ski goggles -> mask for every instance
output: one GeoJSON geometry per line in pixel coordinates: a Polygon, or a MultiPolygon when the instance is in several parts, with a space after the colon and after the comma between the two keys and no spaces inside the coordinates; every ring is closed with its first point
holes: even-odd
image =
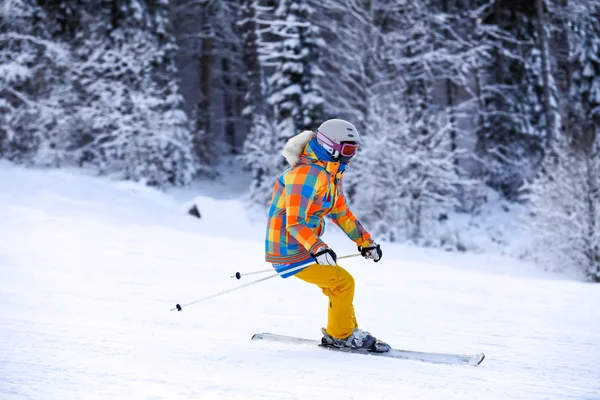
{"type": "Polygon", "coordinates": [[[317,139],[321,141],[335,150],[343,157],[353,157],[356,153],[359,145],[355,142],[344,142],[338,143],[332,140],[322,133],[317,130],[316,135],[317,139]]]}

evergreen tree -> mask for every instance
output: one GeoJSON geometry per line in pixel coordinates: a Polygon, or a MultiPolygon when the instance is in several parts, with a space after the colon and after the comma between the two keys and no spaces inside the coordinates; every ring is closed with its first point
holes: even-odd
{"type": "Polygon", "coordinates": [[[570,124],[571,130],[571,136],[574,140],[577,148],[585,152],[591,151],[598,135],[598,129],[600,129],[600,0],[591,3],[586,2],[585,7],[581,8],[582,13],[574,13],[578,18],[573,22],[574,30],[573,38],[574,40],[571,67],[572,73],[570,99],[572,124],[570,124]]]}
{"type": "Polygon", "coordinates": [[[181,108],[181,100],[175,75],[174,56],[175,44],[167,29],[166,10],[167,4],[166,0],[151,2],[146,5],[135,0],[120,1],[102,0],[102,7],[90,25],[91,36],[83,38],[77,52],[81,72],[79,76],[84,103],[80,113],[82,119],[91,122],[85,136],[89,138],[88,143],[83,149],[82,159],[98,165],[101,172],[127,179],[140,180],[152,185],[180,185],[189,183],[195,171],[195,162],[187,119],[181,108]]]}
{"type": "Polygon", "coordinates": [[[280,139],[281,147],[287,139],[303,130],[316,128],[323,120],[323,100],[321,92],[315,81],[322,73],[318,65],[319,50],[324,44],[319,36],[319,29],[311,22],[314,9],[307,0],[294,1],[288,0],[280,0],[274,11],[268,32],[272,39],[262,40],[260,48],[263,62],[274,70],[267,80],[268,104],[273,107],[280,139]]]}
{"type": "Polygon", "coordinates": [[[444,243],[439,228],[440,218],[454,210],[457,204],[456,197],[457,188],[465,182],[457,174],[454,164],[454,155],[451,149],[449,116],[441,113],[420,120],[421,124],[415,126],[411,122],[411,111],[402,106],[397,106],[399,98],[390,96],[377,96],[368,124],[374,132],[362,146],[357,158],[351,164],[346,183],[354,186],[353,200],[357,213],[363,221],[374,233],[391,241],[411,241],[419,244],[436,246],[453,244],[444,243]],[[429,133],[424,134],[421,128],[426,125],[429,133]],[[369,171],[365,179],[365,171],[369,171]]]}
{"type": "Polygon", "coordinates": [[[64,36],[57,34],[51,22],[56,15],[48,14],[46,10],[34,1],[26,0],[15,0],[0,7],[0,156],[14,161],[37,165],[60,165],[68,161],[68,151],[72,145],[72,136],[77,126],[73,119],[73,104],[76,100],[73,95],[72,84],[72,63],[69,44],[63,41],[64,36]]]}
{"type": "Polygon", "coordinates": [[[276,149],[281,144],[277,143],[278,134],[275,128],[270,108],[266,107],[265,92],[258,50],[259,44],[259,31],[260,8],[257,0],[245,0],[240,10],[240,24],[244,47],[244,59],[246,67],[244,106],[243,115],[248,128],[248,132],[243,149],[241,159],[245,166],[251,173],[251,183],[248,197],[251,204],[261,207],[267,205],[270,201],[273,187],[276,177],[283,169],[281,157],[276,153],[272,155],[272,149],[276,149]]]}
{"type": "Polygon", "coordinates": [[[596,141],[588,152],[570,149],[567,145],[558,146],[554,154],[545,159],[539,178],[528,187],[529,193],[527,197],[531,204],[531,217],[528,225],[532,239],[533,255],[538,262],[553,270],[578,270],[590,280],[600,282],[600,145],[596,141]]]}
{"type": "Polygon", "coordinates": [[[537,260],[554,269],[572,269],[580,271],[590,280],[600,282],[600,143],[598,131],[600,126],[600,1],[584,2],[574,0],[570,4],[569,13],[566,18],[571,21],[569,25],[572,30],[570,46],[572,50],[570,68],[572,75],[570,79],[570,117],[568,141],[564,140],[545,161],[539,177],[529,188],[532,214],[530,226],[532,231],[534,256],[537,260]]]}
{"type": "Polygon", "coordinates": [[[237,0],[172,0],[172,17],[175,27],[175,34],[180,50],[177,58],[181,76],[188,84],[183,87],[188,113],[192,122],[192,133],[194,137],[195,151],[200,159],[204,171],[212,175],[216,175],[215,164],[223,157],[239,153],[247,128],[242,117],[245,89],[245,66],[243,41],[241,24],[239,20],[241,7],[247,5],[247,1],[241,2],[237,0]]]}
{"type": "Polygon", "coordinates": [[[260,75],[264,69],[268,77],[263,82],[259,95],[256,91],[260,81],[257,76],[257,71],[251,71],[250,90],[246,98],[254,101],[247,106],[246,111],[250,117],[249,133],[245,143],[243,160],[252,173],[252,179],[250,195],[252,202],[259,204],[267,204],[270,199],[271,192],[276,176],[285,169],[285,162],[279,153],[288,139],[303,130],[315,130],[323,121],[323,99],[316,80],[322,73],[318,66],[319,49],[324,45],[319,38],[319,30],[312,23],[313,8],[307,0],[298,1],[280,0],[275,8],[259,8],[257,3],[249,3],[243,9],[249,19],[248,29],[256,29],[260,34],[256,35],[250,30],[246,30],[246,57],[252,57],[254,49],[259,50],[261,67],[260,75]]]}
{"type": "Polygon", "coordinates": [[[328,117],[345,119],[352,122],[363,135],[369,134],[368,122],[373,86],[378,84],[373,77],[379,61],[379,57],[382,44],[380,31],[376,23],[377,16],[385,15],[389,10],[383,2],[358,0],[324,0],[314,6],[318,8],[314,15],[314,20],[322,33],[322,37],[327,44],[322,50],[322,56],[320,62],[323,66],[323,73],[317,82],[322,89],[324,101],[324,112],[328,117]]]}
{"type": "Polygon", "coordinates": [[[456,205],[456,192],[462,181],[454,161],[458,150],[452,146],[452,131],[456,129],[452,122],[451,108],[439,105],[434,97],[437,80],[444,76],[452,76],[453,71],[460,70],[454,58],[460,54],[447,55],[441,46],[442,32],[433,22],[437,17],[424,17],[427,11],[425,2],[412,2],[401,7],[389,8],[379,18],[377,27],[382,40],[373,75],[373,80],[384,84],[372,86],[368,124],[368,133],[362,150],[352,167],[363,172],[359,178],[349,171],[349,184],[360,215],[371,228],[389,240],[410,240],[417,243],[433,245],[437,234],[438,217],[452,211],[456,205]],[[377,171],[365,179],[364,171],[377,171]]]}
{"type": "Polygon", "coordinates": [[[248,194],[248,198],[251,204],[260,207],[264,207],[268,205],[271,199],[273,187],[277,177],[285,168],[279,153],[273,150],[281,149],[278,140],[278,133],[275,127],[273,120],[266,115],[256,114],[252,119],[253,123],[245,143],[243,154],[241,158],[247,168],[251,173],[250,189],[248,194]]]}
{"type": "Polygon", "coordinates": [[[109,0],[94,2],[79,0],[71,1],[57,0],[38,2],[18,0],[1,9],[0,41],[4,41],[0,55],[0,65],[10,73],[2,74],[3,84],[0,106],[4,111],[0,129],[0,148],[6,157],[13,160],[41,165],[82,164],[88,162],[98,165],[101,171],[128,179],[143,180],[154,185],[184,184],[190,181],[195,168],[186,117],[182,110],[173,60],[176,47],[168,31],[167,0],[158,0],[149,2],[109,0]]]}
{"type": "Polygon", "coordinates": [[[242,112],[248,130],[254,125],[253,116],[257,114],[261,115],[265,113],[263,90],[261,85],[262,77],[258,49],[259,44],[258,41],[258,0],[244,0],[239,11],[239,21],[240,35],[242,40],[243,62],[245,66],[243,85],[244,83],[244,106],[242,112]]]}
{"type": "MultiPolygon", "coordinates": [[[[496,0],[489,15],[482,22],[489,27],[481,30],[482,34],[481,41],[494,50],[489,53],[492,57],[487,69],[491,78],[483,82],[480,89],[483,106],[480,112],[486,118],[477,138],[479,154],[487,170],[488,183],[491,187],[500,191],[508,198],[516,198],[518,190],[524,179],[530,179],[534,176],[543,157],[548,136],[546,119],[551,118],[551,136],[558,136],[560,121],[557,110],[557,87],[551,75],[548,76],[548,90],[550,110],[545,110],[544,89],[544,72],[539,42],[544,43],[537,28],[537,10],[534,2],[519,3],[511,0],[496,0]]],[[[548,35],[547,29],[543,29],[543,34],[548,35]]],[[[547,64],[554,64],[551,60],[547,60],[547,64]]]]}

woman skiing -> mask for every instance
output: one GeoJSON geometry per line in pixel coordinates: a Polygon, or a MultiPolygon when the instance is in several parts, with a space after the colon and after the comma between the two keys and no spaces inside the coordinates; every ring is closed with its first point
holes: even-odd
{"type": "Polygon", "coordinates": [[[293,275],[302,280],[318,286],[329,297],[328,322],[321,342],[326,345],[381,352],[389,351],[390,346],[358,328],[353,305],[355,285],[353,277],[344,269],[338,265],[336,253],[320,239],[325,227],[324,216],[328,215],[357,245],[362,255],[377,262],[381,259],[382,251],[359,221],[348,208],[342,189],[342,175],[357,150],[360,138],[355,126],[345,120],[333,119],[322,123],[316,132],[306,131],[290,139],[281,152],[291,166],[278,177],[274,187],[269,214],[266,237],[266,259],[285,278],[293,275]],[[285,271],[299,268],[286,274],[285,271]]]}

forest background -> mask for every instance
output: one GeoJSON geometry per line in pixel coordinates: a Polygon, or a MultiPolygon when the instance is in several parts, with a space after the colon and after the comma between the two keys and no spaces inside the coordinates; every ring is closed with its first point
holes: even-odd
{"type": "Polygon", "coordinates": [[[162,188],[190,185],[195,177],[220,180],[223,162],[233,160],[239,171],[251,175],[247,204],[264,208],[269,200],[274,179],[286,166],[278,153],[287,139],[305,129],[315,130],[326,118],[344,118],[355,124],[362,135],[361,149],[343,181],[355,213],[379,239],[467,251],[459,235],[444,228],[455,215],[467,215],[475,221],[493,197],[526,209],[521,222],[531,243],[528,255],[548,268],[578,270],[587,280],[600,280],[600,0],[171,0],[0,0],[0,158],[33,167],[79,167],[119,179],[140,181],[162,188]]]}

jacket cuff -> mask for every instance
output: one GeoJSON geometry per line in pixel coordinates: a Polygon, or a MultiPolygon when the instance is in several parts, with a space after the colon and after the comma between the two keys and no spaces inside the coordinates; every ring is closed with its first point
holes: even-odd
{"type": "Polygon", "coordinates": [[[362,237],[358,240],[355,243],[360,247],[367,247],[375,241],[367,234],[366,237],[362,237]]]}
{"type": "Polygon", "coordinates": [[[317,249],[322,246],[328,247],[327,246],[323,241],[319,240],[315,243],[315,244],[308,249],[308,250],[311,255],[315,254],[316,250],[317,249]]]}

